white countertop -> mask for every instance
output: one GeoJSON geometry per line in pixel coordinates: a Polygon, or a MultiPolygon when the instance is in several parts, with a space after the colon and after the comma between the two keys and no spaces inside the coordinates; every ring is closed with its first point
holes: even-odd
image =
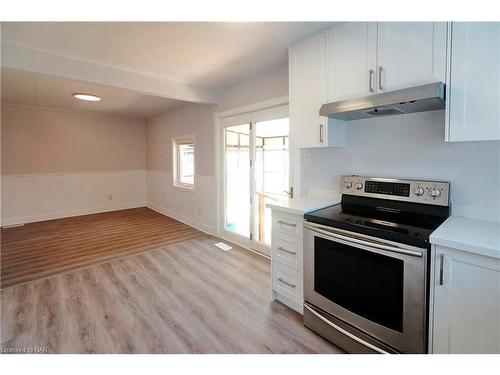
{"type": "Polygon", "coordinates": [[[340,199],[324,198],[317,198],[304,196],[286,200],[287,201],[282,202],[277,202],[267,203],[266,206],[272,209],[294,214],[298,214],[302,215],[306,213],[327,207],[340,203],[340,199]]]}
{"type": "Polygon", "coordinates": [[[437,229],[430,235],[430,243],[448,247],[482,255],[498,258],[500,259],[500,222],[480,220],[471,218],[455,216],[451,216],[437,229]]]}

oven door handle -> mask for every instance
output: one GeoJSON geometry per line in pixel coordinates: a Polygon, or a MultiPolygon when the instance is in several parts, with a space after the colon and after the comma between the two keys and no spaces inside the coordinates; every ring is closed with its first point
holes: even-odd
{"type": "Polygon", "coordinates": [[[310,312],[327,324],[336,330],[355,341],[364,346],[378,353],[383,354],[390,354],[390,353],[379,348],[363,340],[347,331],[333,323],[318,313],[313,309],[306,304],[304,304],[304,308],[305,308],[310,312]]]}
{"type": "Polygon", "coordinates": [[[305,226],[306,228],[318,233],[350,243],[361,245],[388,251],[408,255],[418,257],[423,257],[423,252],[413,250],[405,249],[394,246],[384,244],[367,240],[352,237],[343,235],[330,230],[326,230],[319,227],[313,223],[307,223],[305,226]]]}

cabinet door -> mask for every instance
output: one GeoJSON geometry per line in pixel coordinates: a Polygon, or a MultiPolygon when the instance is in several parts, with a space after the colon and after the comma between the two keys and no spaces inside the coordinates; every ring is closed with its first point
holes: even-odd
{"type": "Polygon", "coordinates": [[[319,116],[320,106],[326,103],[326,66],[325,43],[326,35],[323,33],[297,43],[291,46],[289,52],[289,85],[290,141],[291,147],[323,147],[325,143],[325,128],[327,124],[325,117],[319,116]]]}
{"type": "Polygon", "coordinates": [[[375,92],[376,52],[377,32],[377,24],[365,22],[351,22],[335,28],[327,32],[327,76],[328,84],[327,88],[328,96],[328,102],[336,101],[369,95],[375,92]]]}
{"type": "Polygon", "coordinates": [[[435,272],[434,282],[433,353],[500,353],[500,260],[441,247],[436,247],[435,272]],[[440,270],[442,261],[443,266],[442,279],[440,270]]]}
{"type": "Polygon", "coordinates": [[[447,100],[448,104],[446,141],[500,140],[500,23],[456,22],[451,25],[451,43],[449,76],[447,88],[447,100]]]}
{"type": "Polygon", "coordinates": [[[393,90],[438,81],[445,82],[446,60],[446,23],[432,22],[380,22],[378,26],[378,53],[377,86],[379,91],[393,90]]]}

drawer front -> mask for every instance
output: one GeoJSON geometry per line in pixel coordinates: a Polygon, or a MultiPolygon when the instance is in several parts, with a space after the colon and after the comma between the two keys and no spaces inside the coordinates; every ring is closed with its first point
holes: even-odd
{"type": "Polygon", "coordinates": [[[301,238],[303,237],[303,216],[284,213],[273,210],[272,213],[272,229],[278,232],[284,233],[293,236],[301,238]]]}
{"type": "Polygon", "coordinates": [[[273,260],[302,272],[303,272],[303,239],[292,236],[273,230],[272,233],[272,252],[271,256],[273,260]]]}
{"type": "Polygon", "coordinates": [[[284,265],[277,262],[273,262],[272,266],[273,274],[273,290],[277,292],[293,301],[296,301],[300,306],[303,301],[303,276],[302,272],[300,272],[290,267],[284,265]]]}

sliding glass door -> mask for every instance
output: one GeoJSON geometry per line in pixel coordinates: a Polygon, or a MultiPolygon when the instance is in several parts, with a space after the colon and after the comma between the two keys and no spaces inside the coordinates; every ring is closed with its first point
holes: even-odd
{"type": "Polygon", "coordinates": [[[224,170],[225,176],[225,230],[232,233],[242,236],[246,238],[250,238],[250,225],[249,221],[250,209],[250,142],[250,123],[239,125],[224,128],[224,154],[225,166],[224,170]]]}
{"type": "Polygon", "coordinates": [[[271,243],[271,209],[267,208],[266,204],[272,202],[278,202],[288,198],[287,192],[289,189],[289,163],[288,159],[289,153],[288,149],[289,131],[288,117],[279,119],[256,122],[254,126],[255,144],[255,166],[254,171],[255,181],[254,202],[253,209],[254,213],[253,218],[253,230],[255,242],[254,247],[256,248],[269,247],[271,243]]]}
{"type": "Polygon", "coordinates": [[[288,106],[282,106],[248,114],[221,119],[223,145],[222,149],[223,193],[223,211],[222,235],[229,239],[266,254],[270,255],[271,229],[271,210],[265,206],[270,202],[278,202],[288,198],[287,192],[289,188],[289,145],[288,106]]]}

